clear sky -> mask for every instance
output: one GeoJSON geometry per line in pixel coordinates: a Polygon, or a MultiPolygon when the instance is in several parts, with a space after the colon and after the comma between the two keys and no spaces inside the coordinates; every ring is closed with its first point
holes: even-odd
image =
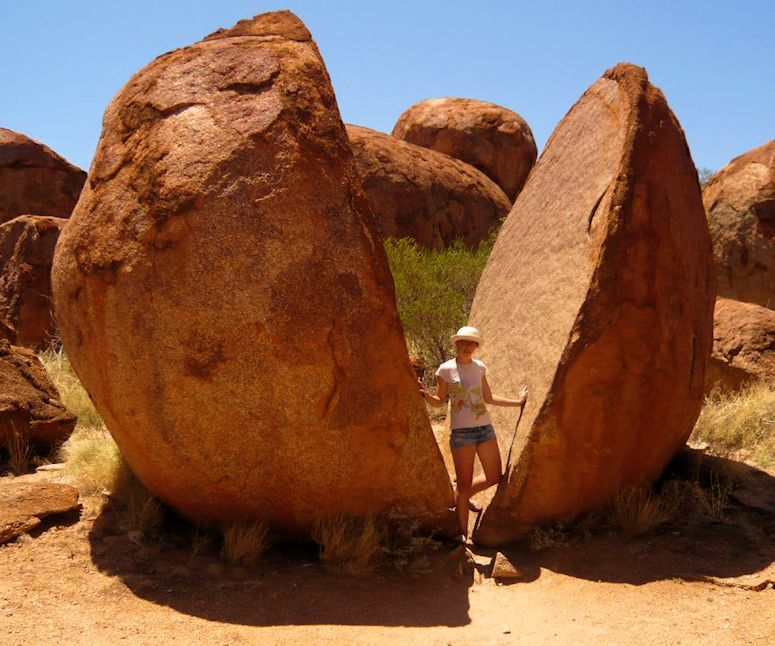
{"type": "Polygon", "coordinates": [[[453,0],[366,0],[266,2],[239,0],[0,0],[0,125],[38,139],[80,167],[88,169],[99,136],[104,108],[130,76],[161,53],[195,42],[220,27],[229,27],[241,18],[288,7],[303,19],[317,41],[333,82],[344,121],[389,132],[401,112],[420,99],[442,96],[470,97],[497,103],[520,113],[531,126],[539,149],[582,92],[609,67],[625,60],[646,67],[652,82],[662,89],[683,127],[696,165],[717,170],[734,157],[775,137],[775,0],[644,0],[468,2],[453,0]]]}

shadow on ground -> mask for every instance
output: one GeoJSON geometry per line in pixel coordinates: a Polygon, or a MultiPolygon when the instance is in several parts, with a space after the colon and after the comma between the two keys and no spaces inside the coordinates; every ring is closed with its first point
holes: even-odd
{"type": "Polygon", "coordinates": [[[322,569],[312,545],[289,545],[272,548],[255,567],[250,568],[228,564],[217,556],[191,556],[189,550],[164,544],[140,545],[133,543],[127,534],[118,530],[115,516],[108,505],[97,519],[89,536],[92,560],[101,571],[120,578],[138,597],[157,604],[168,606],[180,612],[213,621],[255,626],[316,624],[402,626],[462,626],[470,624],[468,590],[475,577],[470,567],[458,567],[460,560],[448,544],[432,552],[425,572],[416,575],[391,572],[357,576],[331,574],[322,569]]]}
{"type": "Polygon", "coordinates": [[[759,579],[764,582],[775,582],[775,478],[766,472],[736,461],[705,455],[698,451],[685,451],[669,468],[664,478],[683,477],[699,483],[724,502],[715,519],[706,514],[688,515],[640,537],[627,538],[621,534],[599,531],[586,538],[570,536],[568,546],[533,553],[524,545],[509,551],[513,558],[526,566],[544,568],[566,575],[591,580],[638,585],[661,580],[727,580],[733,585],[741,579],[759,579]]]}

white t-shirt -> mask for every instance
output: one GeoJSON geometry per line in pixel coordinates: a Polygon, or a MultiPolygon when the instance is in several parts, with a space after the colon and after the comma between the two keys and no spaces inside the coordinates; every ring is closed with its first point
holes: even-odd
{"type": "Polygon", "coordinates": [[[487,370],[485,364],[479,360],[475,359],[469,364],[458,363],[454,358],[440,365],[436,372],[436,376],[442,378],[447,384],[447,390],[450,402],[451,424],[451,429],[478,427],[492,423],[483,398],[482,378],[487,370]]]}

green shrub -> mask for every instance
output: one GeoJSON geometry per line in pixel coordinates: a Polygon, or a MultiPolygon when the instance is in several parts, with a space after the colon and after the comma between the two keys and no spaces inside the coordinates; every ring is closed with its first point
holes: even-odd
{"type": "Polygon", "coordinates": [[[494,234],[474,249],[467,248],[460,240],[441,250],[431,250],[419,247],[411,237],[398,240],[386,239],[385,246],[395,285],[398,310],[406,337],[409,351],[420,358],[429,366],[435,366],[449,359],[453,354],[448,338],[460,327],[467,324],[470,310],[476,288],[495,239],[494,234]]]}

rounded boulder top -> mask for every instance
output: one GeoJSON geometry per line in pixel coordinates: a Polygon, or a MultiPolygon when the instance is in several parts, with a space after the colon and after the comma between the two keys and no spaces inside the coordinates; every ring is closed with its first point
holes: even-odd
{"type": "Polygon", "coordinates": [[[518,114],[502,106],[474,99],[446,97],[429,99],[414,104],[399,117],[392,131],[392,136],[405,141],[446,154],[472,165],[493,180],[504,192],[511,202],[515,200],[536,160],[537,149],[532,132],[526,121],[518,114]]]}

